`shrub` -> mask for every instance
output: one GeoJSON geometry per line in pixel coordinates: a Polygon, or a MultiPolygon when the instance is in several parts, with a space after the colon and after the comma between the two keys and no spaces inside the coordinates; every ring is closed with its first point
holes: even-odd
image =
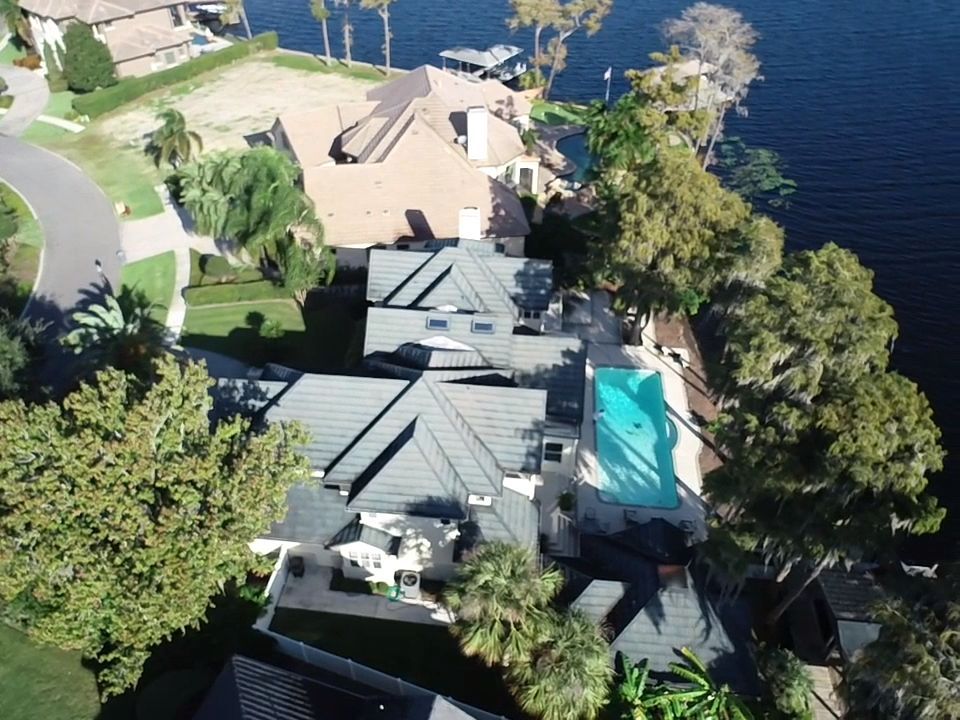
{"type": "Polygon", "coordinates": [[[97,40],[89,26],[79,22],[70,25],[64,34],[64,76],[70,89],[79,92],[87,92],[115,85],[117,81],[113,60],[106,45],[97,40]]]}
{"type": "Polygon", "coordinates": [[[152,91],[187,80],[205,72],[227,65],[261,51],[275,49],[278,43],[278,38],[276,32],[267,32],[257,36],[251,40],[237,43],[226,49],[201,56],[174,67],[141,77],[124,78],[112,87],[102,89],[74,99],[73,104],[75,110],[80,114],[94,118],[113,110],[152,91]]]}
{"type": "Polygon", "coordinates": [[[40,68],[42,63],[39,55],[35,54],[31,54],[22,58],[18,58],[13,61],[15,66],[21,67],[30,70],[36,70],[40,68]]]}
{"type": "Polygon", "coordinates": [[[812,713],[811,699],[813,688],[812,681],[803,663],[789,650],[774,648],[762,648],[758,659],[759,670],[766,684],[767,701],[777,712],[777,716],[785,720],[810,720],[812,713]]]}
{"type": "Polygon", "coordinates": [[[51,50],[50,46],[44,46],[44,60],[47,71],[47,79],[50,92],[56,93],[68,90],[68,83],[64,74],[57,64],[55,56],[55,51],[51,50]]]}
{"type": "Polygon", "coordinates": [[[246,301],[281,299],[290,299],[289,291],[266,280],[242,283],[226,283],[189,287],[184,292],[184,299],[189,306],[198,306],[235,303],[246,301]]]}
{"type": "Polygon", "coordinates": [[[258,332],[261,338],[268,339],[278,339],[284,335],[284,329],[282,324],[276,319],[265,319],[260,325],[258,332]]]}
{"type": "Polygon", "coordinates": [[[237,269],[233,267],[225,257],[217,255],[203,255],[200,260],[201,264],[201,268],[204,275],[215,278],[221,278],[234,277],[237,273],[237,269]]]}

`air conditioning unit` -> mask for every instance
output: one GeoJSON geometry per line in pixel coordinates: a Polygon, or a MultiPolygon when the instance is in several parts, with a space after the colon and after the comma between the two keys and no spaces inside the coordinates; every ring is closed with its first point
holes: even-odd
{"type": "Polygon", "coordinates": [[[415,600],[419,599],[421,595],[420,584],[421,579],[419,572],[409,571],[401,571],[399,583],[401,593],[403,598],[415,600]]]}

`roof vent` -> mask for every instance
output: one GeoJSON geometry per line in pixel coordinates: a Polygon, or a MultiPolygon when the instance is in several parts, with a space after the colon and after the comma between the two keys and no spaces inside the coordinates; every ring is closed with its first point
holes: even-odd
{"type": "Polygon", "coordinates": [[[481,106],[467,107],[467,154],[469,160],[477,162],[487,161],[488,152],[488,112],[486,107],[481,106]]]}
{"type": "Polygon", "coordinates": [[[481,214],[479,208],[475,207],[464,207],[459,212],[458,235],[461,240],[473,240],[477,241],[482,239],[482,231],[481,214]]]}

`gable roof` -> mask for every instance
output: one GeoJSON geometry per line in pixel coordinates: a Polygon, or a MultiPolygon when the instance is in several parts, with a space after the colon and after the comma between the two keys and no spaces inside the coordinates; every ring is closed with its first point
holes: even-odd
{"type": "Polygon", "coordinates": [[[48,17],[57,20],[69,18],[75,18],[87,24],[94,24],[174,5],[181,4],[182,0],[20,0],[19,5],[24,10],[42,17],[48,17]]]}
{"type": "Polygon", "coordinates": [[[751,624],[749,606],[742,600],[722,600],[709,590],[704,574],[673,565],[660,565],[604,536],[583,535],[580,540],[583,562],[576,564],[576,572],[595,577],[579,584],[577,597],[571,604],[609,628],[612,634],[611,655],[622,652],[636,662],[647,657],[653,676],[663,678],[669,675],[669,663],[680,660],[677,650],[687,646],[700,657],[718,681],[728,683],[739,692],[751,693],[757,690],[757,677],[749,646],[751,624]]]}
{"type": "Polygon", "coordinates": [[[553,292],[553,270],[551,261],[509,257],[499,254],[485,254],[466,247],[444,247],[438,250],[400,251],[383,249],[370,251],[367,299],[388,306],[426,309],[452,303],[464,311],[503,313],[516,317],[518,309],[546,310],[553,292]]]}
{"type": "Polygon", "coordinates": [[[390,555],[397,556],[402,538],[379,529],[362,524],[359,516],[355,516],[351,521],[333,536],[325,546],[330,549],[353,543],[362,543],[379,549],[390,555]]]}
{"type": "Polygon", "coordinates": [[[828,605],[835,618],[841,620],[870,622],[874,620],[873,606],[883,599],[884,593],[871,574],[863,571],[847,571],[837,569],[822,571],[818,577],[818,581],[828,605]]]}

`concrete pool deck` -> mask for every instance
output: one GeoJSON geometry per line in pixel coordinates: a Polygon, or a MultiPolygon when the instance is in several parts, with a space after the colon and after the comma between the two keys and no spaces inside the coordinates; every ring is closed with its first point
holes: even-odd
{"type": "Polygon", "coordinates": [[[682,373],[670,359],[656,354],[651,348],[655,340],[652,324],[644,332],[644,346],[637,347],[589,342],[586,370],[583,422],[575,473],[577,496],[577,520],[582,533],[614,533],[626,528],[628,522],[646,522],[655,518],[662,518],[675,525],[687,521],[697,529],[697,535],[704,533],[705,504],[701,499],[702,482],[699,464],[699,456],[702,446],[698,427],[691,417],[682,373]],[[675,509],[614,504],[601,500],[598,492],[600,480],[593,415],[595,411],[594,377],[598,367],[620,367],[653,370],[661,373],[667,417],[674,423],[678,431],[678,440],[672,451],[679,504],[675,509]]]}

